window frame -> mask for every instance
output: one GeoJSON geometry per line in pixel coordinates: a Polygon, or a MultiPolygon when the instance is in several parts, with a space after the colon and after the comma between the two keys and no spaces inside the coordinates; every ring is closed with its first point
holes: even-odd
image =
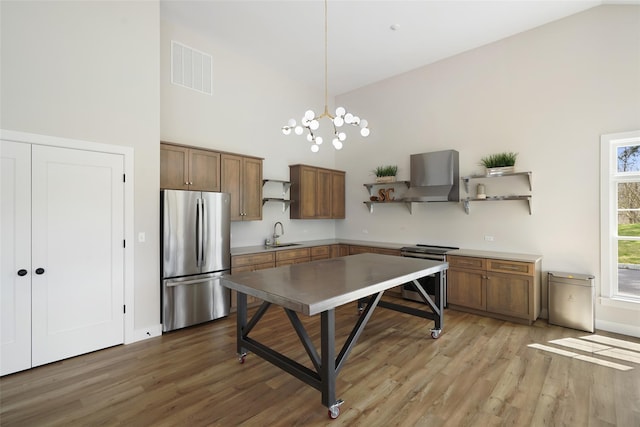
{"type": "Polygon", "coordinates": [[[618,236],[618,184],[625,182],[635,182],[640,179],[640,172],[618,172],[617,161],[617,147],[640,144],[640,130],[628,132],[601,135],[601,198],[600,202],[601,212],[601,285],[600,294],[604,298],[627,303],[640,304],[640,295],[638,298],[618,294],[618,241],[623,240],[640,240],[640,239],[618,236]]]}

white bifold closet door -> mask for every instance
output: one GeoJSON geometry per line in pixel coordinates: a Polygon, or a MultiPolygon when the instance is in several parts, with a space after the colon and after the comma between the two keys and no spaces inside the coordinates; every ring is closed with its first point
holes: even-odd
{"type": "MultiPolygon", "coordinates": [[[[4,240],[4,234],[11,226],[2,218],[3,241],[2,245],[3,255],[9,251],[15,252],[13,265],[3,265],[2,302],[2,374],[43,364],[123,343],[124,339],[124,165],[123,155],[2,141],[3,165],[5,156],[5,146],[27,146],[30,152],[31,168],[30,187],[26,177],[15,179],[13,183],[5,183],[5,170],[2,171],[3,187],[2,202],[3,210],[15,210],[12,249],[4,240]],[[15,343],[21,343],[22,360],[27,359],[31,365],[8,371],[7,355],[11,360],[19,357],[4,349],[11,346],[12,336],[15,343]],[[30,309],[30,349],[26,354],[24,340],[27,305],[30,309]],[[5,185],[14,185],[14,201],[4,197],[5,185]],[[21,309],[8,310],[5,315],[5,306],[21,309]],[[5,291],[5,275],[10,277],[5,291]],[[30,194],[30,201],[24,199],[25,194],[30,194]],[[26,274],[20,275],[20,270],[26,270],[26,274]]],[[[15,173],[16,177],[25,175],[21,169],[15,173]]]]}

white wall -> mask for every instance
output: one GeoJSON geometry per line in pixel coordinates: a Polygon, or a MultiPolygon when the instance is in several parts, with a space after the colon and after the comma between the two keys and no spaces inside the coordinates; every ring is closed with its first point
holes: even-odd
{"type": "Polygon", "coordinates": [[[24,2],[2,1],[0,5],[2,54],[1,69],[1,86],[2,90],[0,124],[3,129],[131,147],[135,149],[135,225],[135,234],[146,232],[146,243],[129,242],[135,245],[135,315],[134,326],[137,331],[154,330],[159,323],[159,217],[158,213],[159,189],[159,8],[156,2],[24,2]]]}
{"type": "MultiPolygon", "coordinates": [[[[465,248],[543,254],[543,270],[592,273],[600,280],[599,143],[601,134],[640,129],[640,8],[636,6],[602,6],[378,83],[339,97],[339,101],[369,120],[373,132],[367,143],[349,145],[336,159],[336,166],[347,170],[347,219],[337,224],[337,235],[344,238],[449,244],[465,248]],[[478,162],[482,156],[502,151],[518,151],[517,170],[533,172],[533,215],[529,215],[523,202],[475,203],[467,216],[459,204],[416,205],[412,216],[402,205],[376,207],[372,215],[361,205],[367,195],[361,184],[373,180],[368,171],[380,164],[398,163],[400,179],[409,179],[409,154],[447,149],[459,150],[461,176],[482,172],[478,162]],[[494,242],[484,241],[486,235],[495,236],[494,242]]],[[[640,310],[597,304],[598,325],[640,335],[640,310]]],[[[514,193],[529,192],[522,178],[505,178],[514,184],[514,193]]],[[[490,179],[486,184],[489,196],[502,184],[490,179]]]]}
{"type": "MultiPolygon", "coordinates": [[[[335,160],[335,153],[329,146],[315,154],[310,151],[310,145],[303,137],[292,135],[284,136],[280,128],[293,116],[297,121],[309,107],[320,111],[324,101],[323,93],[312,93],[307,88],[295,86],[287,76],[277,74],[266,65],[240,55],[231,50],[228,42],[204,38],[191,30],[163,21],[161,25],[161,136],[162,140],[260,157],[264,158],[263,176],[270,179],[289,180],[289,164],[303,163],[332,168],[335,160]],[[172,39],[213,56],[213,96],[206,95],[170,83],[170,46],[172,39]]],[[[283,213],[281,204],[268,203],[263,207],[263,221],[237,222],[232,223],[232,246],[243,246],[259,244],[272,234],[274,223],[279,220],[283,223],[285,232],[282,241],[318,239],[335,237],[334,221],[289,221],[289,211],[283,213]]],[[[264,196],[275,197],[281,195],[280,187],[268,184],[264,188],[264,196]]]]}

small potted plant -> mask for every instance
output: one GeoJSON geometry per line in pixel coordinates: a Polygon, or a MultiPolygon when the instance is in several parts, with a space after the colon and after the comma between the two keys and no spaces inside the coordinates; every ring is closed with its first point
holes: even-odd
{"type": "Polygon", "coordinates": [[[375,168],[372,172],[376,175],[376,182],[393,182],[396,180],[396,176],[398,167],[389,165],[387,166],[379,166],[375,168]]]}
{"type": "Polygon", "coordinates": [[[500,153],[494,154],[481,158],[480,164],[486,168],[486,175],[488,176],[514,172],[515,168],[514,167],[518,153],[510,152],[504,152],[500,153]]]}

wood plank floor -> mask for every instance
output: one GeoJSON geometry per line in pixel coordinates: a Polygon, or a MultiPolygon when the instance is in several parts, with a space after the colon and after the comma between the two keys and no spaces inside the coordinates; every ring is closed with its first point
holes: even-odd
{"type": "MultiPolygon", "coordinates": [[[[119,346],[0,378],[0,425],[7,426],[284,426],[609,426],[640,427],[640,339],[602,332],[596,335],[629,341],[631,348],[618,350],[628,361],[570,348],[548,341],[584,337],[592,334],[549,325],[544,319],[527,326],[446,310],[444,334],[435,341],[428,336],[431,322],[378,307],[338,378],[337,397],[344,400],[338,420],[329,420],[319,392],[250,353],[243,365],[235,357],[235,316],[178,331],[131,345],[119,346]],[[631,368],[626,371],[527,346],[539,344],[631,368]]],[[[305,353],[282,310],[272,306],[253,336],[309,366],[305,353]]],[[[344,341],[357,317],[354,305],[337,309],[338,345],[344,341]]],[[[300,316],[319,347],[318,317],[308,318],[300,316]]],[[[580,338],[582,344],[591,342],[580,338]]]]}

